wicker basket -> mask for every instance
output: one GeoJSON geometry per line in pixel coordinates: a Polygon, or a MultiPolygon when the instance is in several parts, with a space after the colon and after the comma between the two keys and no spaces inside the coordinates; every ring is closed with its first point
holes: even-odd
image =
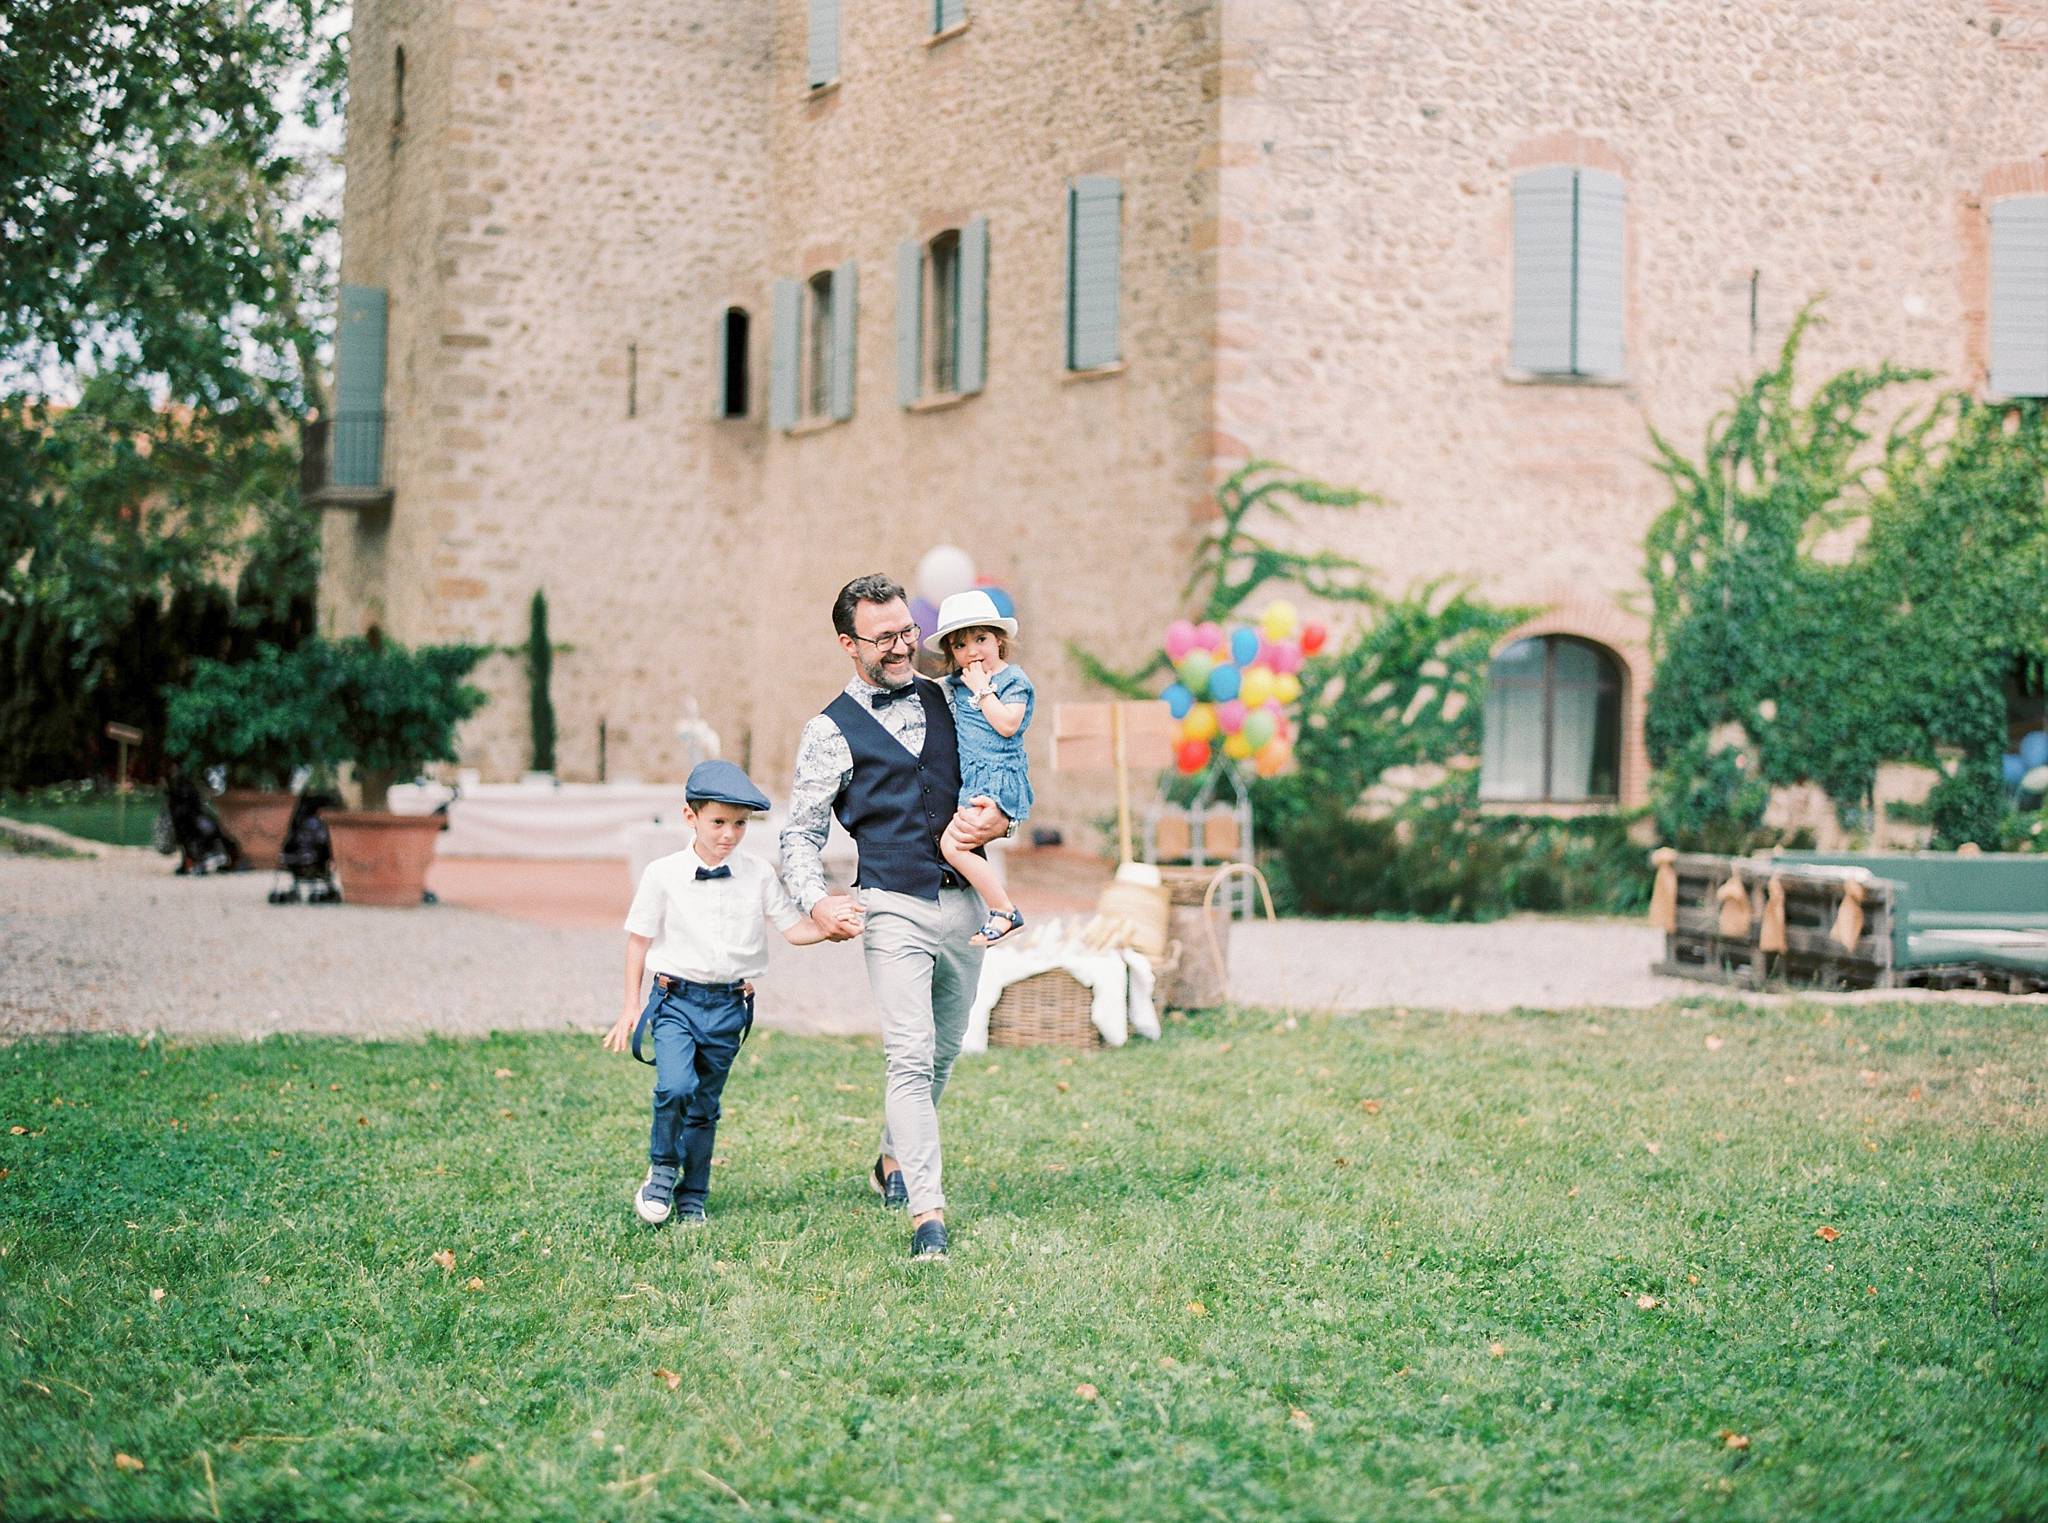
{"type": "MultiPolygon", "coordinates": [[[[1053,1046],[1091,1048],[1102,1046],[1102,1039],[1092,1020],[1093,991],[1065,970],[1055,968],[1006,985],[989,1015],[988,1042],[990,1047],[1053,1046]]],[[[1170,984],[1182,952],[1177,943],[1170,947],[1166,958],[1153,960],[1155,1009],[1165,1009],[1159,994],[1170,984]]]]}

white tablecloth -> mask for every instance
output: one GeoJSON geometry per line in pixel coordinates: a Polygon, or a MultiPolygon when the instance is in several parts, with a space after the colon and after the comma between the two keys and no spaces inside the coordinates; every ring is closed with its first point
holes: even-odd
{"type": "MultiPolygon", "coordinates": [[[[449,856],[541,859],[628,858],[632,852],[627,833],[631,827],[660,820],[680,822],[684,798],[682,785],[618,784],[475,784],[464,787],[449,808],[449,828],[439,837],[438,853],[449,856]]],[[[397,785],[390,790],[390,809],[397,813],[429,813],[455,793],[444,785],[397,785]]]]}

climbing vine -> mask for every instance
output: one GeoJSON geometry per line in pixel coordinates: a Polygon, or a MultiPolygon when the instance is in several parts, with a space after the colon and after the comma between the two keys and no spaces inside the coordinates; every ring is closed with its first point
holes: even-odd
{"type": "Polygon", "coordinates": [[[1885,398],[1932,377],[1893,366],[1844,370],[1799,399],[1794,374],[1802,340],[1817,317],[1811,306],[1796,319],[1775,364],[1734,397],[1694,458],[1653,433],[1658,464],[1674,495],[1645,540],[1656,675],[1646,718],[1646,741],[1658,778],[1658,820],[1667,838],[1731,845],[1757,828],[1770,787],[1813,781],[1846,813],[1868,802],[1879,763],[1902,759],[1942,771],[1927,809],[1937,845],[1994,844],[2011,831],[1999,760],[2007,747],[2005,689],[2015,672],[2038,674],[2048,648],[2048,418],[2039,402],[1987,404],[1953,389],[1902,409],[1882,431],[1872,420],[1885,398]]]}

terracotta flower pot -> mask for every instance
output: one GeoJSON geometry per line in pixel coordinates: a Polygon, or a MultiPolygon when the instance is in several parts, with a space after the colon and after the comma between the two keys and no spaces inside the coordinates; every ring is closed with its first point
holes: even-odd
{"type": "Polygon", "coordinates": [[[226,790],[213,801],[213,808],[223,827],[241,848],[243,866],[256,869],[275,869],[286,837],[294,801],[292,793],[232,788],[226,790]]]}
{"type": "Polygon", "coordinates": [[[384,812],[345,811],[322,813],[330,833],[336,869],[345,904],[391,907],[416,907],[421,905],[427,871],[434,855],[443,819],[433,815],[402,815],[384,812]]]}

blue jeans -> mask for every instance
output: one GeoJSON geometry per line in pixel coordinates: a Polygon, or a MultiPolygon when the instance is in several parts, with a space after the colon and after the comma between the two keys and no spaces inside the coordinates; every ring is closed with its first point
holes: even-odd
{"type": "Polygon", "coordinates": [[[707,1195],[722,1089],[752,1020],[751,1003],[736,989],[712,989],[696,986],[667,990],[653,988],[639,1024],[652,1032],[656,1070],[649,1162],[679,1168],[675,1206],[702,1205],[707,1195]]]}

